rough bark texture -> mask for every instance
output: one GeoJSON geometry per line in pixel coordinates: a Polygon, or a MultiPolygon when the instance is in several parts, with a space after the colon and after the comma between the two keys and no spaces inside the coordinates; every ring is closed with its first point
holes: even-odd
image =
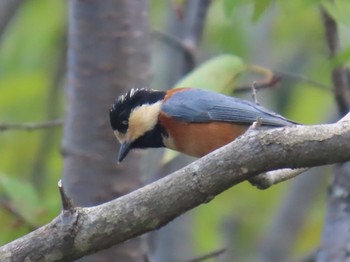
{"type": "MultiPolygon", "coordinates": [[[[349,111],[350,105],[350,85],[346,70],[343,66],[338,66],[333,69],[331,74],[333,85],[333,90],[334,96],[336,100],[339,112],[341,115],[345,115],[349,111]]],[[[333,58],[339,53],[340,47],[337,24],[336,22],[326,10],[322,9],[321,10],[325,31],[326,43],[328,47],[329,55],[330,58],[333,58]]]]}
{"type": "Polygon", "coordinates": [[[350,163],[346,163],[341,165],[337,165],[334,170],[335,173],[332,184],[330,188],[328,202],[328,206],[320,251],[317,258],[317,261],[324,262],[331,261],[338,262],[349,261],[350,257],[350,236],[349,232],[350,226],[350,198],[349,194],[350,182],[350,174],[349,176],[350,163]]]}
{"type": "Polygon", "coordinates": [[[296,178],[290,186],[284,200],[282,201],[275,217],[270,224],[271,227],[264,236],[260,244],[260,251],[259,256],[255,259],[261,262],[268,262],[287,261],[294,248],[299,236],[300,230],[305,222],[305,219],[309,213],[317,194],[322,186],[322,190],[325,183],[325,167],[318,167],[311,169],[304,174],[296,178]]]}
{"type": "Polygon", "coordinates": [[[66,211],[47,225],[19,239],[0,248],[0,261],[69,261],[111,246],[149,231],[159,228],[185,212],[203,203],[210,201],[218,194],[232,186],[260,173],[287,167],[294,168],[321,165],[350,161],[350,113],[345,121],[341,121],[336,124],[316,126],[295,126],[263,131],[251,131],[224,147],[198,160],[186,167],[168,176],[131,193],[110,202],[95,207],[85,208],[77,208],[71,211],[66,211]]]}
{"type": "MultiPolygon", "coordinates": [[[[187,52],[182,48],[176,48],[167,42],[157,47],[154,57],[160,56],[155,70],[155,86],[160,86],[164,89],[168,89],[174,86],[177,81],[195,67],[195,52],[198,51],[198,46],[201,40],[207,11],[210,4],[211,0],[192,0],[184,4],[184,17],[179,18],[173,8],[174,2],[168,2],[167,33],[182,45],[191,48],[191,53],[187,52]]],[[[190,237],[193,235],[191,231],[192,225],[191,213],[186,213],[169,224],[160,230],[151,234],[150,239],[151,262],[162,262],[164,261],[171,262],[185,261],[191,255],[193,239],[190,237]]],[[[149,161],[153,169],[153,174],[159,174],[162,176],[169,173],[159,172],[158,168],[159,158],[156,153],[153,158],[158,157],[157,161],[149,161]]],[[[178,165],[172,165],[171,171],[174,171],[188,163],[188,157],[181,157],[182,161],[175,161],[178,165]]],[[[153,181],[155,180],[153,175],[153,181]]]]}
{"type": "MultiPolygon", "coordinates": [[[[350,179],[350,163],[335,166],[334,171],[334,176],[328,192],[328,197],[327,210],[320,250],[316,260],[320,262],[328,261],[337,262],[350,261],[350,236],[349,232],[350,224],[350,179]]],[[[350,104],[350,82],[348,76],[348,72],[344,66],[336,66],[332,71],[333,92],[337,103],[339,114],[342,116],[349,112],[350,104]]],[[[322,14],[325,31],[325,36],[330,58],[336,57],[340,51],[340,44],[337,23],[327,11],[322,9],[322,14]]]]}
{"type": "MultiPolygon", "coordinates": [[[[140,172],[136,153],[131,154],[123,165],[117,165],[118,144],[112,132],[109,122],[109,109],[115,98],[129,89],[136,86],[143,86],[147,84],[150,76],[149,61],[150,32],[148,22],[148,7],[147,0],[107,0],[103,1],[97,0],[70,0],[69,5],[70,10],[69,19],[68,82],[67,95],[68,107],[64,131],[63,148],[64,161],[63,182],[66,191],[77,206],[93,206],[121,196],[135,189],[140,186],[139,176],[140,172]]],[[[117,258],[121,261],[140,261],[142,257],[140,239],[135,239],[109,251],[108,254],[100,254],[93,257],[84,259],[84,261],[112,261],[117,258]]],[[[68,241],[65,245],[70,245],[68,241]]]]}

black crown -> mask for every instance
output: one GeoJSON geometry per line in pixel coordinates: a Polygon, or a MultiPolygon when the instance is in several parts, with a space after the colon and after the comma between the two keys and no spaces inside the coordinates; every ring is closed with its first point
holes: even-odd
{"type": "Polygon", "coordinates": [[[165,92],[153,90],[142,88],[131,89],[125,94],[118,97],[115,102],[112,106],[110,110],[110,122],[113,130],[116,130],[122,133],[126,133],[128,126],[128,121],[130,114],[135,108],[145,104],[152,104],[157,102],[163,99],[165,95],[165,92]]]}

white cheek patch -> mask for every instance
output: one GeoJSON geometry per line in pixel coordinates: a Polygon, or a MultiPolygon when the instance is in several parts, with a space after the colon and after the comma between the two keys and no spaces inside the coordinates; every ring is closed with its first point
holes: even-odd
{"type": "Polygon", "coordinates": [[[161,107],[161,101],[153,104],[146,104],[136,108],[131,112],[129,119],[129,127],[127,131],[126,136],[127,141],[135,141],[135,140],[154,128],[158,121],[158,118],[161,107]]]}

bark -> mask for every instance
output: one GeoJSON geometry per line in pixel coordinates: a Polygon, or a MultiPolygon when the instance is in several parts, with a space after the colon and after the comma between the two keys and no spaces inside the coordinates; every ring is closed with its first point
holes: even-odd
{"type": "Polygon", "coordinates": [[[0,248],[0,261],[69,261],[111,246],[152,230],[159,228],[185,212],[203,203],[209,202],[218,194],[232,186],[263,172],[284,168],[308,167],[350,161],[350,112],[345,119],[335,124],[314,126],[295,126],[262,131],[252,130],[229,144],[196,161],[184,168],[140,189],[112,201],[95,207],[81,208],[65,211],[50,223],[31,233],[0,248]]]}
{"type": "MultiPolygon", "coordinates": [[[[333,88],[334,96],[336,100],[339,112],[341,115],[345,115],[349,111],[350,105],[350,87],[346,69],[341,66],[336,66],[332,71],[331,75],[333,84],[333,88]]],[[[340,49],[340,45],[337,25],[335,20],[328,14],[326,10],[322,9],[321,10],[325,31],[325,35],[326,43],[328,48],[329,56],[330,58],[334,58],[338,53],[340,49]]]]}
{"type": "MultiPolygon", "coordinates": [[[[165,89],[169,89],[186,74],[195,67],[195,54],[198,50],[198,46],[201,40],[207,11],[210,4],[211,0],[192,0],[183,5],[184,16],[181,18],[176,15],[174,8],[172,8],[173,3],[169,2],[167,33],[174,41],[172,42],[164,42],[168,45],[161,45],[160,48],[156,48],[155,56],[160,55],[160,61],[155,70],[155,86],[161,86],[165,89]],[[174,42],[179,43],[176,48],[174,42]]],[[[162,229],[150,235],[151,259],[155,262],[161,262],[165,261],[170,262],[184,261],[191,256],[192,244],[192,234],[191,230],[192,224],[192,213],[186,213],[162,229]]],[[[162,153],[159,151],[151,156],[156,161],[149,161],[152,169],[151,174],[159,174],[161,177],[168,174],[158,170],[159,157],[157,153],[162,153]]],[[[176,164],[170,167],[172,172],[185,165],[189,158],[181,156],[182,161],[175,161],[176,164]]],[[[153,181],[155,176],[153,175],[153,181]]]]}
{"type": "MultiPolygon", "coordinates": [[[[349,181],[350,173],[350,163],[342,165],[337,165],[334,169],[334,176],[328,192],[328,199],[326,215],[321,244],[320,251],[317,257],[317,261],[321,262],[326,261],[341,262],[350,260],[350,236],[349,232],[350,224],[350,185],[349,181]]],[[[338,65],[332,71],[333,92],[338,106],[339,115],[344,115],[349,111],[350,105],[350,84],[346,68],[338,65]]],[[[326,40],[330,57],[333,58],[340,53],[340,46],[337,23],[326,11],[322,9],[322,15],[324,24],[326,40]]]]}
{"type": "Polygon", "coordinates": [[[271,228],[261,242],[259,261],[264,262],[288,261],[295,245],[298,240],[298,236],[317,195],[322,185],[324,186],[325,179],[325,169],[321,167],[311,169],[301,176],[297,177],[293,182],[289,189],[287,194],[278,211],[276,218],[272,219],[271,228]]]}
{"type": "MultiPolygon", "coordinates": [[[[117,165],[118,144],[112,132],[109,122],[109,108],[116,97],[132,87],[144,86],[148,83],[150,75],[149,56],[150,34],[148,22],[148,0],[107,0],[102,2],[98,0],[70,0],[69,4],[68,69],[68,80],[67,97],[68,107],[64,131],[64,136],[62,149],[64,157],[63,184],[67,193],[77,206],[93,206],[121,196],[135,189],[140,186],[140,166],[137,152],[130,155],[123,165],[117,165]]],[[[84,259],[84,261],[112,261],[116,258],[120,261],[141,261],[143,257],[140,239],[135,239],[118,247],[111,249],[106,253],[84,259]]]]}
{"type": "Polygon", "coordinates": [[[0,1],[0,41],[3,34],[11,20],[14,16],[19,8],[21,4],[25,2],[24,0],[4,0],[0,1]]]}
{"type": "Polygon", "coordinates": [[[349,195],[350,181],[350,163],[344,163],[346,164],[336,166],[334,170],[335,176],[334,174],[333,182],[330,188],[328,196],[328,203],[327,212],[325,220],[325,226],[323,232],[321,247],[316,260],[321,262],[332,261],[336,262],[349,261],[350,257],[350,236],[349,232],[350,224],[350,199],[349,195]]]}

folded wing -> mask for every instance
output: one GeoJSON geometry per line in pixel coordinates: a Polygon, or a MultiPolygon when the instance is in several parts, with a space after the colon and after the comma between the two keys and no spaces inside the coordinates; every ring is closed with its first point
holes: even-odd
{"type": "Polygon", "coordinates": [[[180,121],[202,123],[217,121],[218,122],[230,122],[250,125],[259,118],[264,126],[273,126],[277,127],[282,126],[297,124],[265,108],[248,101],[223,95],[215,92],[199,89],[188,89],[183,91],[177,92],[163,103],[162,107],[162,111],[166,114],[180,121]]]}

